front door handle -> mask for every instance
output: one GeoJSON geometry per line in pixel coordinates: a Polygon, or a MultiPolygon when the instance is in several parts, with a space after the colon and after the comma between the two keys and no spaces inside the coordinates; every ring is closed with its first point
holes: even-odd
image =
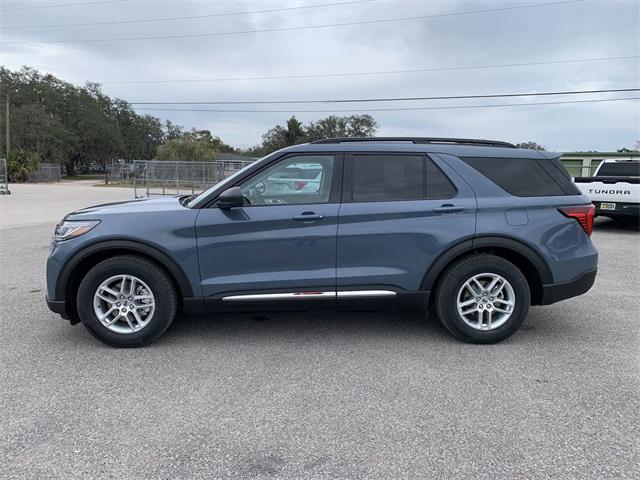
{"type": "Polygon", "coordinates": [[[440,207],[437,207],[432,210],[436,213],[454,213],[461,212],[465,209],[462,207],[458,207],[452,204],[445,204],[440,207]]]}
{"type": "Polygon", "coordinates": [[[297,215],[293,217],[293,220],[297,221],[308,222],[313,222],[324,219],[324,214],[317,214],[313,212],[304,212],[303,214],[297,215]]]}

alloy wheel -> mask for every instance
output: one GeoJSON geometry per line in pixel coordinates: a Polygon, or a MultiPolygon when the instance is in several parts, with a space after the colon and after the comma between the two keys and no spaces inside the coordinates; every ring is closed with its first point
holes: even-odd
{"type": "Polygon", "coordinates": [[[469,326],[475,329],[484,331],[497,329],[506,323],[513,313],[516,299],[513,287],[504,277],[494,273],[481,273],[472,277],[465,282],[460,289],[457,298],[457,311],[464,322],[469,326]]]}
{"type": "Polygon", "coordinates": [[[107,329],[120,334],[129,334],[139,332],[151,321],[155,310],[155,298],[152,291],[147,284],[140,279],[131,275],[121,274],[109,278],[102,282],[95,292],[93,304],[96,317],[107,329]]]}

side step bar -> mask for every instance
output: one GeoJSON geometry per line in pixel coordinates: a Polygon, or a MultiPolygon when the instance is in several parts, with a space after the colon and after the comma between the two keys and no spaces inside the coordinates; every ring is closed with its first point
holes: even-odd
{"type": "Polygon", "coordinates": [[[360,290],[356,291],[316,291],[296,292],[257,294],[234,295],[223,297],[222,301],[258,301],[281,300],[291,300],[331,298],[359,298],[386,297],[395,296],[396,292],[389,290],[360,290]]]}

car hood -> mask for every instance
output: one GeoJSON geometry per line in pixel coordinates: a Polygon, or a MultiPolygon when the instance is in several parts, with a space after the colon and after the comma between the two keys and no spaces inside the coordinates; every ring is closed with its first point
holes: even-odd
{"type": "Polygon", "coordinates": [[[108,203],[88,207],[69,213],[66,218],[70,219],[75,218],[86,218],[104,215],[115,214],[149,212],[188,209],[181,204],[179,196],[166,196],[157,198],[145,198],[128,201],[108,203]]]}

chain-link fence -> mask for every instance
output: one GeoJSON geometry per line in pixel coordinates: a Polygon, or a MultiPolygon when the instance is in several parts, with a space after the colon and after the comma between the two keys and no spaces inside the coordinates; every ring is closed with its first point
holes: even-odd
{"type": "Polygon", "coordinates": [[[109,181],[116,183],[133,183],[135,196],[166,195],[189,193],[196,193],[205,189],[252,163],[252,161],[236,160],[221,160],[201,162],[177,161],[136,160],[130,163],[113,163],[108,170],[109,181]]]}
{"type": "Polygon", "coordinates": [[[41,162],[36,170],[29,172],[28,177],[28,182],[59,182],[61,179],[61,169],[60,165],[56,164],[41,162]]]}
{"type": "Polygon", "coordinates": [[[0,160],[0,195],[9,194],[11,193],[8,186],[8,179],[7,162],[4,158],[0,160]]]}

